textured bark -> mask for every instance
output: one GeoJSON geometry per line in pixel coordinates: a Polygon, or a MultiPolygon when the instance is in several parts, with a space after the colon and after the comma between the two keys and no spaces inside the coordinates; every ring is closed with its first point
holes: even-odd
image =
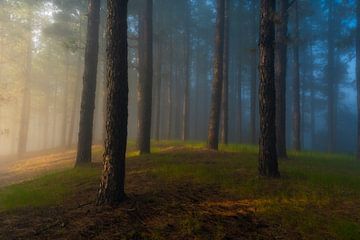
{"type": "Polygon", "coordinates": [[[328,132],[328,151],[332,153],[335,149],[335,131],[336,127],[335,122],[336,117],[335,104],[335,76],[334,72],[335,64],[335,41],[334,36],[335,28],[334,5],[334,0],[329,0],[328,31],[328,62],[327,69],[328,87],[327,91],[328,99],[328,114],[327,118],[328,132]]]}
{"type": "Polygon", "coordinates": [[[128,107],[128,68],[127,37],[127,0],[108,0],[107,4],[108,12],[107,35],[108,39],[107,46],[107,71],[106,69],[107,83],[106,126],[106,133],[104,159],[104,166],[97,202],[99,204],[108,204],[113,205],[125,200],[124,184],[125,176],[125,157],[127,141],[128,107]]]}
{"type": "Polygon", "coordinates": [[[208,129],[208,146],[210,149],[217,150],[219,141],[219,127],[220,117],[221,97],[223,81],[223,63],[224,41],[224,35],[225,13],[225,0],[217,0],[217,12],[215,44],[214,65],[214,79],[212,85],[211,106],[210,111],[210,115],[208,129]]]}
{"type": "Polygon", "coordinates": [[[222,101],[221,106],[222,114],[221,121],[222,119],[221,128],[221,140],[222,144],[228,144],[228,134],[229,112],[229,33],[230,25],[229,27],[230,21],[230,15],[229,17],[230,11],[230,5],[229,7],[230,2],[229,0],[225,0],[225,11],[224,34],[224,42],[223,65],[223,76],[222,97],[222,101]]]}
{"type": "Polygon", "coordinates": [[[357,23],[356,32],[356,73],[357,93],[357,142],[357,159],[360,160],[360,0],[357,0],[356,3],[357,3],[356,14],[357,23]]]}
{"type": "Polygon", "coordinates": [[[295,151],[300,151],[301,149],[301,132],[300,128],[301,124],[300,101],[300,74],[299,51],[299,26],[298,5],[298,1],[296,1],[295,4],[295,31],[294,54],[294,69],[293,92],[293,125],[292,123],[293,131],[293,147],[295,151]]]}
{"type": "Polygon", "coordinates": [[[279,22],[276,28],[276,38],[275,61],[275,77],[276,99],[276,135],[277,153],[279,158],[287,158],[286,141],[286,79],[287,57],[287,45],[288,23],[288,0],[280,0],[279,10],[278,14],[279,18],[279,22]]]}
{"type": "Polygon", "coordinates": [[[100,0],[89,0],[88,11],[87,39],[85,53],[85,63],[82,94],[81,103],[80,120],[77,151],[76,161],[76,165],[86,164],[91,162],[91,154],[94,112],[95,106],[95,101],[96,83],[98,59],[99,41],[100,8],[100,0]]]}
{"type": "Polygon", "coordinates": [[[190,13],[189,0],[185,0],[185,33],[185,69],[184,90],[183,108],[182,125],[183,126],[182,133],[182,140],[184,141],[188,140],[189,128],[189,121],[190,95],[189,91],[190,73],[190,49],[191,45],[190,38],[190,13]]]}
{"type": "Polygon", "coordinates": [[[261,176],[274,177],[278,177],[279,175],[277,158],[276,145],[275,116],[275,90],[274,67],[274,48],[275,36],[274,19],[273,19],[275,7],[275,0],[261,0],[261,4],[260,11],[261,15],[260,30],[260,42],[259,46],[260,56],[260,84],[259,88],[260,130],[259,159],[259,173],[261,176]]]}
{"type": "Polygon", "coordinates": [[[151,122],[152,114],[152,99],[153,65],[153,20],[153,0],[144,0],[142,6],[142,10],[139,17],[139,70],[138,93],[138,134],[137,143],[140,154],[150,153],[151,122]]]}
{"type": "Polygon", "coordinates": [[[32,62],[32,30],[31,32],[32,17],[30,17],[29,22],[29,29],[27,41],[26,62],[24,72],[24,87],[23,92],[22,107],[20,121],[19,138],[17,151],[19,157],[23,156],[27,149],[28,135],[30,116],[31,96],[30,88],[31,86],[32,62]]]}

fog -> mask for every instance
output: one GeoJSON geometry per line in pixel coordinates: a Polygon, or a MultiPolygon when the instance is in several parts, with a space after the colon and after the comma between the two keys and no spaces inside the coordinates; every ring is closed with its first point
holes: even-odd
{"type": "MultiPolygon", "coordinates": [[[[46,0],[40,1],[3,0],[0,4],[0,153],[2,160],[32,152],[40,152],[44,150],[74,148],[77,143],[87,24],[87,1],[46,0]]],[[[286,88],[286,141],[289,150],[293,147],[293,80],[295,76],[294,47],[299,46],[300,97],[301,119],[300,131],[301,137],[301,148],[305,150],[354,153],[356,149],[356,131],[355,32],[356,22],[355,1],[333,1],[333,12],[329,11],[329,1],[302,1],[298,4],[299,24],[299,38],[295,37],[295,8],[291,5],[289,12],[286,88]],[[333,89],[330,103],[328,86],[329,78],[333,79],[333,89]],[[329,147],[331,133],[335,138],[333,146],[329,147]],[[332,120],[329,124],[329,109],[333,109],[332,120]],[[329,57],[329,41],[333,42],[332,51],[329,57]],[[330,57],[333,61],[332,69],[328,69],[330,57]]],[[[154,0],[153,35],[153,76],[152,139],[171,140],[182,140],[185,79],[189,73],[189,113],[188,140],[206,141],[211,99],[211,89],[213,76],[215,24],[216,18],[215,0],[190,0],[189,13],[183,1],[154,0]],[[187,72],[187,57],[190,64],[187,72]],[[190,50],[187,56],[186,47],[190,50]]],[[[258,104],[251,105],[252,94],[257,94],[252,91],[251,84],[258,81],[258,70],[259,5],[257,1],[230,1],[229,54],[229,102],[228,137],[230,143],[256,144],[258,140],[258,104]]],[[[137,89],[139,73],[138,59],[140,46],[139,39],[139,13],[141,6],[137,0],[130,0],[128,13],[129,67],[129,140],[135,140],[137,135],[137,89]]],[[[93,144],[103,144],[104,137],[105,76],[106,20],[106,7],[103,1],[100,16],[99,52],[94,121],[93,144]]]]}

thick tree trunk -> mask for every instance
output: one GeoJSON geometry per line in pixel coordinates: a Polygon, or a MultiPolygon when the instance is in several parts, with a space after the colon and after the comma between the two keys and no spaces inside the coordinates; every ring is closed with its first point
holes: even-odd
{"type": "Polygon", "coordinates": [[[230,25],[229,27],[230,21],[230,5],[229,7],[230,2],[229,0],[225,0],[225,12],[224,35],[224,41],[223,64],[223,76],[222,97],[222,101],[221,105],[222,115],[221,120],[222,118],[221,129],[221,140],[222,144],[228,144],[228,133],[229,111],[229,33],[230,25]]]}
{"type": "Polygon", "coordinates": [[[98,204],[116,204],[124,200],[125,196],[124,188],[125,172],[125,159],[127,140],[128,108],[128,82],[127,25],[127,0],[108,0],[108,14],[107,35],[108,39],[107,48],[107,90],[106,123],[106,134],[104,158],[104,166],[103,173],[97,200],[98,204]]]}
{"type": "Polygon", "coordinates": [[[210,149],[217,150],[219,141],[219,127],[220,117],[221,97],[223,81],[223,63],[224,41],[224,35],[225,13],[225,0],[217,0],[217,11],[216,30],[215,43],[214,66],[214,79],[212,85],[211,106],[210,111],[210,115],[208,129],[208,146],[210,149]]]}
{"type": "Polygon", "coordinates": [[[299,26],[298,5],[298,1],[296,1],[295,4],[295,31],[294,54],[294,67],[293,94],[293,147],[295,151],[300,151],[301,149],[301,132],[300,128],[301,124],[300,97],[300,74],[299,51],[299,26]]]}
{"type": "Polygon", "coordinates": [[[276,28],[276,38],[275,61],[275,77],[276,99],[276,125],[277,153],[279,158],[287,158],[286,143],[286,79],[287,57],[287,44],[288,22],[288,0],[279,0],[279,13],[280,21],[276,28]]]}
{"type": "Polygon", "coordinates": [[[96,83],[98,59],[99,39],[100,10],[100,0],[89,0],[88,14],[87,39],[85,53],[85,64],[83,82],[83,86],[81,102],[80,120],[77,151],[76,162],[76,166],[92,162],[91,161],[91,154],[93,126],[95,103],[96,83]]]}
{"type": "Polygon", "coordinates": [[[259,173],[261,176],[274,177],[278,177],[279,175],[277,158],[276,143],[275,118],[275,96],[274,61],[274,50],[275,36],[274,19],[273,19],[275,8],[275,0],[261,0],[261,5],[260,10],[261,14],[260,31],[260,42],[259,46],[260,54],[260,79],[259,94],[260,102],[259,100],[260,116],[260,133],[259,156],[259,173]]]}
{"type": "Polygon", "coordinates": [[[152,0],[144,0],[141,13],[139,19],[139,74],[138,89],[138,137],[137,141],[138,147],[140,154],[145,154],[150,153],[151,123],[152,111],[152,99],[153,65],[153,20],[153,4],[152,0]]]}

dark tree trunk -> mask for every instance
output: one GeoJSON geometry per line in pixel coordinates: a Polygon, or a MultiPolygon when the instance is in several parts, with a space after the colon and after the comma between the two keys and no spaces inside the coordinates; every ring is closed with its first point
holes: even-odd
{"type": "Polygon", "coordinates": [[[153,25],[153,4],[152,0],[144,0],[141,13],[139,19],[139,71],[138,94],[138,137],[137,141],[138,147],[140,154],[145,154],[150,153],[151,123],[152,111],[152,93],[153,71],[153,25]]]}
{"type": "Polygon", "coordinates": [[[357,0],[356,16],[357,20],[356,35],[356,73],[357,93],[357,116],[358,114],[357,121],[357,159],[360,160],[360,0],[357,0]]]}
{"type": "Polygon", "coordinates": [[[229,7],[230,2],[229,0],[225,0],[225,8],[224,37],[224,41],[223,64],[223,76],[222,97],[222,101],[221,105],[222,115],[221,120],[222,118],[221,129],[221,142],[224,144],[228,144],[228,139],[229,105],[229,33],[230,25],[229,27],[230,21],[230,5],[229,7]]]}
{"type": "Polygon", "coordinates": [[[261,176],[274,177],[278,177],[279,175],[277,158],[276,143],[275,116],[275,87],[274,64],[274,52],[275,34],[274,19],[273,19],[275,8],[275,0],[261,0],[261,4],[260,11],[261,15],[260,28],[260,41],[259,45],[260,55],[260,82],[259,91],[260,127],[259,161],[259,173],[261,176]]]}
{"type": "Polygon", "coordinates": [[[276,38],[275,61],[275,77],[276,99],[276,125],[277,153],[279,158],[287,158],[286,141],[286,79],[287,57],[287,44],[288,22],[288,0],[280,0],[279,10],[278,14],[280,18],[276,30],[276,38]]]}
{"type": "Polygon", "coordinates": [[[182,127],[183,125],[182,134],[182,140],[184,141],[188,140],[189,128],[189,119],[190,97],[189,89],[190,75],[190,50],[191,46],[190,37],[190,11],[189,0],[185,0],[185,54],[185,70],[184,93],[183,106],[182,127]]]}
{"type": "Polygon", "coordinates": [[[327,69],[328,87],[327,92],[328,90],[328,115],[327,119],[328,131],[328,151],[333,152],[335,148],[335,120],[336,116],[335,111],[335,81],[334,77],[335,77],[334,71],[335,65],[335,52],[334,48],[335,48],[334,34],[335,30],[334,15],[334,0],[329,0],[328,27],[329,27],[328,32],[328,64],[327,69]]]}
{"type": "Polygon", "coordinates": [[[157,41],[157,67],[157,93],[155,97],[156,97],[156,109],[155,114],[156,118],[155,129],[155,138],[158,142],[160,139],[160,133],[161,113],[161,104],[162,76],[162,48],[160,40],[160,36],[158,36],[157,41]]]}
{"type": "Polygon", "coordinates": [[[124,188],[125,172],[125,159],[127,140],[128,108],[128,76],[127,31],[127,0],[108,0],[107,4],[108,12],[107,35],[108,39],[107,48],[107,95],[106,118],[106,133],[104,159],[104,166],[103,173],[97,200],[98,204],[116,204],[124,200],[125,196],[124,188]]]}
{"type": "Polygon", "coordinates": [[[251,28],[252,32],[252,40],[254,43],[253,49],[251,53],[251,69],[250,96],[250,143],[253,144],[257,144],[258,142],[256,135],[256,130],[257,116],[256,118],[257,105],[256,101],[257,97],[257,69],[256,48],[257,50],[256,41],[256,34],[257,36],[256,27],[256,20],[257,22],[256,16],[257,14],[255,4],[253,4],[252,15],[253,13],[252,26],[251,28]]]}
{"type": "Polygon", "coordinates": [[[96,81],[98,60],[99,38],[100,10],[100,0],[89,0],[88,14],[87,39],[85,53],[85,64],[83,82],[83,86],[81,102],[80,120],[77,151],[76,161],[76,165],[86,164],[91,162],[91,154],[93,126],[95,103],[96,81]]]}
{"type": "Polygon", "coordinates": [[[301,132],[300,128],[301,124],[300,97],[300,75],[299,52],[299,42],[300,44],[299,37],[299,26],[298,5],[298,1],[296,1],[295,4],[295,28],[294,55],[294,67],[293,94],[293,147],[295,151],[300,151],[301,149],[301,132]]]}
{"type": "Polygon", "coordinates": [[[219,129],[220,115],[221,99],[223,80],[223,63],[224,41],[224,35],[225,13],[225,0],[217,0],[217,11],[216,30],[215,43],[214,66],[214,79],[212,85],[211,105],[210,112],[210,116],[208,128],[208,146],[210,149],[217,150],[219,141],[219,129]]]}
{"type": "Polygon", "coordinates": [[[24,90],[22,102],[22,107],[20,121],[19,137],[18,144],[18,149],[17,149],[19,157],[23,156],[26,152],[27,148],[28,136],[29,125],[30,119],[31,94],[30,89],[31,85],[32,63],[32,35],[31,28],[32,16],[29,21],[30,28],[28,34],[26,56],[26,63],[24,71],[24,79],[25,81],[24,86],[24,90]]]}
{"type": "Polygon", "coordinates": [[[240,144],[242,141],[242,121],[243,123],[242,116],[242,110],[243,112],[242,105],[242,68],[241,61],[239,58],[239,62],[237,76],[237,101],[235,105],[236,106],[238,106],[236,110],[237,112],[237,116],[238,120],[236,124],[238,125],[238,131],[239,139],[238,137],[240,144]]]}

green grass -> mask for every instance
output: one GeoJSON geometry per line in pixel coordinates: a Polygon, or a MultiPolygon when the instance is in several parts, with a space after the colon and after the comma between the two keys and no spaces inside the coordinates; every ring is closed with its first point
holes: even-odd
{"type": "Polygon", "coordinates": [[[0,189],[0,211],[11,210],[27,207],[33,207],[48,206],[62,203],[64,199],[69,196],[76,187],[85,186],[92,183],[98,179],[100,173],[99,169],[93,168],[80,168],[78,169],[73,169],[55,173],[53,173],[43,176],[31,181],[13,185],[0,189]]]}
{"type": "MultiPolygon", "coordinates": [[[[190,147],[196,150],[204,148],[205,144],[200,142],[184,143],[172,141],[154,144],[152,155],[138,157],[135,151],[128,154],[128,162],[133,159],[151,161],[151,165],[147,170],[149,176],[164,184],[172,185],[176,183],[187,182],[202,186],[217,187],[222,194],[230,199],[250,204],[255,209],[258,216],[298,233],[306,239],[360,239],[360,163],[352,156],[306,152],[298,153],[289,152],[289,160],[281,160],[279,165],[281,173],[281,179],[266,179],[257,177],[257,147],[245,145],[235,145],[220,146],[220,151],[226,154],[213,154],[209,152],[180,151],[168,152],[163,150],[173,147],[190,147]]],[[[25,207],[32,207],[47,206],[62,203],[63,199],[75,190],[88,184],[98,184],[100,172],[97,168],[83,168],[50,174],[29,182],[0,189],[0,211],[10,210],[25,207]]],[[[198,228],[196,220],[190,219],[183,222],[184,227],[193,232],[198,228]]]]}

